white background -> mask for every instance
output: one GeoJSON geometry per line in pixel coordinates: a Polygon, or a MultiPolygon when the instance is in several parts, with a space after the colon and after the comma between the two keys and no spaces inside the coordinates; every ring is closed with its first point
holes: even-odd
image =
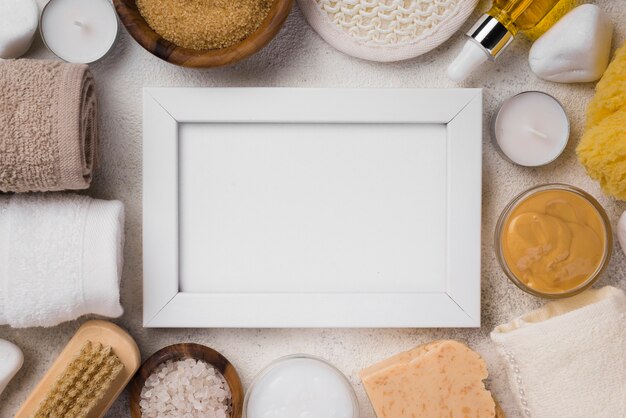
{"type": "MultiPolygon", "coordinates": [[[[551,181],[564,181],[583,188],[599,199],[614,223],[625,209],[626,205],[605,197],[576,161],[574,149],[582,133],[585,106],[593,93],[594,84],[562,85],[538,80],[528,69],[527,56],[530,43],[523,39],[517,39],[503,55],[498,65],[487,64],[460,87],[484,87],[484,100],[483,237],[482,328],[468,330],[370,329],[348,330],[300,330],[296,329],[266,330],[201,330],[191,329],[169,330],[143,329],[141,325],[141,142],[142,86],[152,86],[423,87],[456,87],[445,77],[445,69],[461,46],[462,36],[458,34],[438,49],[415,59],[393,64],[370,63],[349,57],[335,51],[311,31],[296,6],[277,38],[262,52],[233,67],[208,70],[183,69],[164,63],[143,50],[123,31],[113,54],[91,67],[95,75],[101,107],[102,140],[100,166],[89,195],[106,199],[120,199],[125,203],[127,212],[125,262],[122,296],[125,315],[115,322],[127,328],[137,340],[144,358],[167,344],[190,341],[206,344],[220,351],[236,365],[246,387],[261,368],[277,357],[303,351],[326,358],[347,374],[357,393],[363,418],[375,418],[357,374],[359,370],[390,355],[436,338],[455,338],[467,342],[486,358],[492,376],[488,384],[510,417],[521,417],[510,398],[502,369],[489,341],[489,333],[494,327],[540,305],[541,301],[520,291],[505,278],[493,256],[492,237],[497,215],[514,195],[531,186],[551,181]],[[512,166],[497,154],[488,136],[489,117],[505,97],[530,89],[544,90],[563,102],[572,124],[571,141],[562,157],[549,167],[533,170],[512,166]]],[[[26,359],[23,369],[0,397],[0,417],[11,416],[85,318],[50,329],[13,330],[0,326],[0,337],[13,341],[23,349],[26,359]]],[[[596,1],[608,13],[616,24],[614,47],[626,39],[626,11],[621,0],[596,1]]],[[[608,271],[598,285],[613,284],[624,288],[625,258],[616,242],[615,252],[608,271]]],[[[129,418],[127,399],[124,394],[110,412],[109,417],[129,418]]],[[[51,58],[38,40],[28,57],[51,58]]],[[[477,10],[462,29],[467,30],[488,4],[481,0],[477,10]]]]}

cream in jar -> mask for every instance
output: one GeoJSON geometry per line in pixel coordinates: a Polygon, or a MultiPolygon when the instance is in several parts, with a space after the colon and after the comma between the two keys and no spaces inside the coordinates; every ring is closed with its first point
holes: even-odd
{"type": "Polygon", "coordinates": [[[578,189],[563,185],[552,185],[538,189],[518,198],[508,207],[500,221],[498,231],[499,256],[509,273],[521,285],[541,295],[557,295],[566,294],[582,287],[598,275],[608,260],[610,235],[610,227],[604,213],[595,200],[578,189]]]}
{"type": "Polygon", "coordinates": [[[257,376],[246,396],[244,404],[244,418],[359,418],[358,406],[354,392],[350,384],[342,373],[333,366],[322,360],[311,356],[298,355],[281,358],[269,366],[257,376]]]}

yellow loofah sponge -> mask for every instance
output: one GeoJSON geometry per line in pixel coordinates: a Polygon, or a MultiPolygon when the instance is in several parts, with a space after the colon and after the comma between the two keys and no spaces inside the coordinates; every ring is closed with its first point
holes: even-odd
{"type": "Polygon", "coordinates": [[[586,128],[588,129],[598,124],[606,117],[618,111],[626,109],[626,42],[616,52],[614,58],[598,83],[596,87],[596,92],[594,97],[590,102],[587,109],[587,115],[586,128]]]}
{"type": "Polygon", "coordinates": [[[621,200],[626,200],[626,42],[617,51],[614,59],[610,64],[596,88],[596,92],[587,109],[587,118],[585,132],[576,150],[580,161],[585,167],[590,176],[599,181],[605,192],[621,200]]]}
{"type": "Polygon", "coordinates": [[[626,200],[626,108],[607,117],[599,124],[586,131],[577,149],[580,162],[585,166],[589,175],[599,181],[605,192],[622,200],[626,200]]]}

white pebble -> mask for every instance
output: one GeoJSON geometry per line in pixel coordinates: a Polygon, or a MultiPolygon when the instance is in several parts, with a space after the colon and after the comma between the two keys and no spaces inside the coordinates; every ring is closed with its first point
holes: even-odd
{"type": "Polygon", "coordinates": [[[529,54],[529,63],[532,70],[537,76],[545,80],[563,83],[590,82],[600,78],[608,65],[612,38],[613,24],[609,17],[597,6],[590,4],[584,4],[574,9],[562,18],[533,44],[529,54]]]}
{"type": "Polygon", "coordinates": [[[0,0],[0,58],[6,59],[19,57],[26,53],[31,45],[38,26],[39,11],[35,0],[0,0]]]}
{"type": "Polygon", "coordinates": [[[19,347],[8,341],[0,339],[0,394],[2,393],[10,381],[23,365],[23,354],[19,347]]]}
{"type": "Polygon", "coordinates": [[[191,359],[176,361],[168,361],[157,368],[147,379],[141,393],[140,405],[143,418],[227,418],[231,405],[231,394],[229,386],[220,372],[211,365],[205,362],[191,359]]]}

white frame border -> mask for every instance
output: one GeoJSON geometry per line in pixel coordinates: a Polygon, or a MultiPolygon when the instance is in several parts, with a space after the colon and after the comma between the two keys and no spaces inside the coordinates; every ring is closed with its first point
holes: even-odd
{"type": "Polygon", "coordinates": [[[477,89],[326,89],[259,88],[145,88],[143,95],[143,327],[264,327],[480,327],[480,322],[482,143],[482,91],[477,89]],[[200,294],[179,292],[178,274],[178,123],[201,123],[233,122],[338,123],[441,123],[447,125],[448,149],[448,198],[447,230],[448,260],[445,292],[419,293],[246,293],[200,294]],[[315,315],[293,314],[308,309],[315,315]],[[374,109],[367,105],[373,101],[379,105],[374,109]],[[305,110],[300,103],[308,103],[305,110]]]}

